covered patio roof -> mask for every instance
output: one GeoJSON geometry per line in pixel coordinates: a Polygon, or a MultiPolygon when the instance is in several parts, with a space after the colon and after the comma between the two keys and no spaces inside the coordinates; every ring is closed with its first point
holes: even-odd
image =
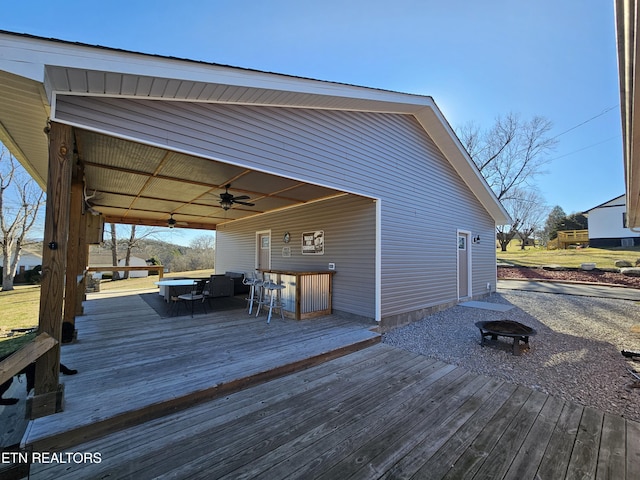
{"type": "MultiPolygon", "coordinates": [[[[48,141],[44,131],[49,120],[67,123],[56,116],[56,100],[67,95],[261,106],[377,112],[414,115],[498,224],[508,223],[508,216],[476,168],[431,97],[406,94],[194,61],[111,49],[0,31],[0,48],[4,51],[0,63],[0,138],[44,189],[46,185],[48,162],[48,141]]],[[[81,125],[74,125],[77,159],[84,166],[85,192],[93,209],[102,214],[107,222],[165,226],[171,214],[179,227],[213,229],[220,223],[316,201],[347,193],[362,194],[309,183],[308,179],[283,178],[276,172],[258,171],[254,165],[230,163],[224,159],[199,157],[157,144],[141,143],[123,135],[116,136],[81,125]],[[248,196],[255,207],[236,205],[225,211],[218,202],[228,183],[232,194],[248,196]]]]}

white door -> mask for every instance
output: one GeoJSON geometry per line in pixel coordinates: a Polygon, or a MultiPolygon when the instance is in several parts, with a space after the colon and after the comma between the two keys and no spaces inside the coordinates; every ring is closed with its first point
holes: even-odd
{"type": "Polygon", "coordinates": [[[458,257],[457,261],[458,265],[458,298],[465,298],[471,296],[471,287],[470,289],[471,280],[470,255],[471,251],[468,244],[470,235],[468,232],[464,232],[458,231],[458,257]]]}
{"type": "Polygon", "coordinates": [[[271,249],[270,240],[270,232],[257,232],[257,243],[256,262],[258,270],[268,270],[271,268],[270,261],[270,253],[271,249]]]}

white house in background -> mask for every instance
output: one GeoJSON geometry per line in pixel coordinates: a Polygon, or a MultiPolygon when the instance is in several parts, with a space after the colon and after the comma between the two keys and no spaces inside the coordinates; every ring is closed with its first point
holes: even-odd
{"type": "MultiPolygon", "coordinates": [[[[42,255],[39,253],[30,251],[23,249],[18,263],[17,272],[18,275],[26,271],[31,270],[37,266],[42,264],[42,255]]],[[[0,256],[0,267],[3,267],[3,260],[0,256]]]]}
{"type": "Polygon", "coordinates": [[[633,246],[640,245],[640,232],[635,232],[628,228],[626,218],[626,198],[624,194],[611,200],[601,204],[585,212],[588,219],[589,245],[593,247],[608,247],[633,246]]]}
{"type": "MultiPolygon", "coordinates": [[[[141,258],[132,256],[130,257],[129,266],[148,266],[145,260],[141,258]]],[[[129,271],[129,278],[142,278],[147,277],[149,272],[145,270],[146,271],[129,271]]],[[[123,258],[118,261],[118,266],[125,266],[126,260],[123,258]]],[[[119,272],[121,279],[124,275],[124,270],[119,272]]]]}

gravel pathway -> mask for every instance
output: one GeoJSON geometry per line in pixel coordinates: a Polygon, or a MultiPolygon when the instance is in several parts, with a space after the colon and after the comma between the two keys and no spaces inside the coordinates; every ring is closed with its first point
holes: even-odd
{"type": "Polygon", "coordinates": [[[425,355],[486,375],[501,377],[505,380],[636,421],[640,421],[640,388],[633,388],[634,379],[626,368],[630,367],[640,371],[640,362],[629,361],[620,354],[621,349],[640,351],[640,305],[633,301],[516,291],[493,294],[482,302],[514,305],[514,309],[504,312],[466,307],[458,305],[382,335],[384,343],[425,355]],[[515,320],[536,329],[538,334],[530,338],[530,349],[518,357],[511,354],[512,339],[503,337],[494,345],[481,347],[479,330],[474,324],[479,320],[515,320]]]}

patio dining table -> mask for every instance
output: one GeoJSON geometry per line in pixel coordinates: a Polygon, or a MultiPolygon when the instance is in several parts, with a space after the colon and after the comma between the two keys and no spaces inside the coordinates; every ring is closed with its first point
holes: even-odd
{"type": "Polygon", "coordinates": [[[196,281],[200,280],[202,279],[191,278],[186,279],[167,279],[154,282],[155,285],[159,286],[159,295],[163,296],[165,301],[168,303],[172,296],[177,296],[184,293],[187,293],[191,290],[187,287],[192,287],[196,281]]]}

